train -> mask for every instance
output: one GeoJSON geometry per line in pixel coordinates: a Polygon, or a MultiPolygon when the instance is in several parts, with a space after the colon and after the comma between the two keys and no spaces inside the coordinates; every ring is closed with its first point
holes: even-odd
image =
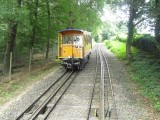
{"type": "Polygon", "coordinates": [[[77,70],[83,69],[83,68],[85,64],[88,60],[89,59],[91,54],[92,44],[91,32],[86,31],[78,29],[71,28],[67,28],[69,29],[66,29],[58,31],[58,59],[62,60],[61,61],[61,65],[65,67],[66,70],[75,69],[79,69],[77,70]]]}

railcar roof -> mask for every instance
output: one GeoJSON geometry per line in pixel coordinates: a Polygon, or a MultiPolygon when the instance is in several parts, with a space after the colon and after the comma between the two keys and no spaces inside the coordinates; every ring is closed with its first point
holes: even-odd
{"type": "Polygon", "coordinates": [[[70,29],[66,29],[58,31],[60,33],[68,31],[75,31],[82,32],[82,33],[91,35],[91,32],[86,31],[78,29],[68,28],[70,29]]]}
{"type": "Polygon", "coordinates": [[[74,29],[70,28],[68,29],[66,29],[58,31],[58,32],[62,32],[71,31],[76,31],[83,32],[83,30],[78,29],[74,29]]]}

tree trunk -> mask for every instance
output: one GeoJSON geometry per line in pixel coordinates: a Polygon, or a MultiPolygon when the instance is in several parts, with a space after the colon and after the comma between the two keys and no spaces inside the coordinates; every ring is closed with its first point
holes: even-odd
{"type": "Polygon", "coordinates": [[[51,30],[50,25],[51,25],[50,20],[50,9],[49,2],[50,1],[46,0],[47,7],[48,19],[48,32],[47,37],[46,50],[46,58],[44,59],[48,60],[49,58],[49,54],[50,40],[50,28],[51,30]]]}
{"type": "MultiPolygon", "coordinates": [[[[17,26],[19,25],[13,20],[8,20],[8,42],[7,42],[5,55],[4,62],[3,74],[6,75],[10,74],[9,73],[10,67],[10,53],[12,52],[13,53],[14,52],[14,48],[16,40],[17,26]]],[[[17,0],[17,3],[18,7],[21,7],[21,0],[17,0]]]]}
{"type": "Polygon", "coordinates": [[[160,12],[159,14],[160,7],[159,9],[160,5],[160,0],[155,0],[156,16],[155,27],[155,36],[156,40],[160,45],[160,12]]]}
{"type": "Polygon", "coordinates": [[[13,54],[16,38],[17,28],[17,24],[14,22],[10,20],[8,23],[8,40],[5,54],[4,63],[3,74],[5,75],[9,74],[10,64],[10,52],[12,52],[13,54]]]}
{"type": "Polygon", "coordinates": [[[134,32],[133,30],[134,28],[134,19],[136,15],[136,10],[135,10],[133,5],[131,3],[130,8],[130,13],[128,25],[128,34],[126,46],[126,59],[128,59],[128,60],[132,58],[131,46],[134,32]]]}
{"type": "Polygon", "coordinates": [[[126,46],[126,57],[128,60],[132,58],[131,46],[133,37],[134,32],[133,34],[133,21],[130,21],[128,24],[128,36],[126,46]]]}
{"type": "Polygon", "coordinates": [[[156,41],[160,44],[160,14],[158,17],[157,15],[155,26],[155,37],[156,41]]]}
{"type": "Polygon", "coordinates": [[[35,19],[34,20],[33,25],[32,34],[30,42],[30,50],[33,50],[34,43],[35,41],[36,31],[37,27],[38,13],[38,6],[39,0],[36,0],[36,6],[34,14],[35,19]]]}

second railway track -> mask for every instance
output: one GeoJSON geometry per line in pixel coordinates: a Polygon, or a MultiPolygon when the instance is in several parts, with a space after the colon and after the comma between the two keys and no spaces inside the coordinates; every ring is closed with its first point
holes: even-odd
{"type": "Polygon", "coordinates": [[[103,48],[100,47],[99,49],[99,53],[101,62],[101,77],[100,82],[101,86],[100,93],[100,120],[104,120],[105,119],[109,120],[113,119],[115,120],[119,119],[117,117],[117,111],[116,106],[115,95],[113,85],[112,79],[110,74],[110,69],[106,56],[105,56],[103,48]]]}
{"type": "Polygon", "coordinates": [[[91,105],[90,109],[92,109],[92,113],[90,112],[88,117],[87,120],[91,119],[108,120],[112,120],[112,119],[116,120],[118,119],[117,116],[116,105],[113,86],[112,80],[110,74],[110,69],[108,63],[108,62],[105,55],[101,45],[100,45],[98,46],[97,47],[97,61],[95,77],[95,86],[92,93],[93,95],[92,99],[91,100],[91,105]],[[92,104],[92,101],[96,101],[98,102],[93,102],[92,104]]]}

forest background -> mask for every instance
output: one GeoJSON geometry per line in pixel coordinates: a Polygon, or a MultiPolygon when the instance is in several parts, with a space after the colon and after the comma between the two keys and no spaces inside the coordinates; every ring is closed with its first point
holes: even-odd
{"type": "MultiPolygon", "coordinates": [[[[109,35],[111,36],[116,35],[120,32],[126,32],[122,29],[123,25],[127,27],[126,55],[127,60],[128,59],[132,58],[131,46],[134,36],[137,32],[137,28],[141,28],[142,24],[146,26],[150,26],[154,31],[155,35],[154,46],[156,48],[155,52],[156,56],[160,56],[158,50],[160,42],[160,15],[159,11],[160,7],[160,0],[120,0],[122,1],[116,0],[60,0],[29,0],[31,1],[23,0],[14,0],[16,1],[8,0],[1,0],[0,8],[0,37],[1,35],[0,44],[0,62],[3,63],[2,73],[8,75],[10,71],[11,63],[9,62],[18,62],[18,60],[25,61],[28,59],[30,65],[33,54],[39,52],[43,53],[46,60],[48,60],[50,51],[56,51],[55,49],[57,41],[57,31],[66,28],[72,27],[87,30],[92,32],[92,36],[97,40],[96,34],[98,34],[100,26],[104,25],[101,28],[103,32],[102,37],[109,35]],[[117,21],[112,29],[110,22],[102,23],[100,16],[102,13],[104,5],[110,5],[114,10],[121,9],[127,13],[128,17],[128,21],[117,21]],[[13,56],[11,61],[11,56],[13,56]]],[[[113,22],[111,21],[111,22],[113,26],[113,22]]],[[[139,46],[144,46],[143,44],[139,46]]]]}
{"type": "Polygon", "coordinates": [[[23,64],[32,64],[33,54],[42,53],[44,57],[44,59],[49,60],[49,54],[51,58],[55,57],[57,46],[57,31],[68,28],[74,28],[92,31],[93,35],[96,34],[97,29],[101,22],[99,15],[99,12],[103,10],[104,0],[95,1],[75,0],[13,0],[1,0],[0,9],[0,37],[1,35],[0,44],[0,60],[2,72],[3,75],[8,75],[10,72],[10,68],[15,67],[10,65],[11,63],[14,64],[18,63],[19,64],[23,62],[23,64]]]}

